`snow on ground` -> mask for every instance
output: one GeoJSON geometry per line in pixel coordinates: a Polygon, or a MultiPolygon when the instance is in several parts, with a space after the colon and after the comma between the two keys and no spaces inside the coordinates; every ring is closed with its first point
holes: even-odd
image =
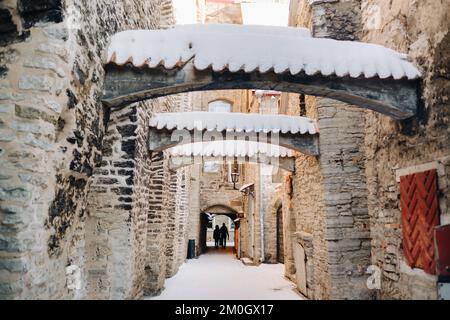
{"type": "MultiPolygon", "coordinates": [[[[226,244],[227,247],[234,247],[234,241],[227,241],[226,244]]],[[[207,247],[212,248],[215,246],[215,243],[211,241],[212,242],[207,242],[207,247]]]]}
{"type": "Polygon", "coordinates": [[[274,265],[246,266],[234,256],[231,248],[226,251],[222,249],[209,249],[208,253],[201,256],[197,259],[189,260],[182,266],[177,274],[172,278],[166,280],[165,288],[160,296],[147,299],[149,300],[305,300],[302,296],[295,291],[295,285],[283,277],[284,266],[280,264],[274,265]]]}

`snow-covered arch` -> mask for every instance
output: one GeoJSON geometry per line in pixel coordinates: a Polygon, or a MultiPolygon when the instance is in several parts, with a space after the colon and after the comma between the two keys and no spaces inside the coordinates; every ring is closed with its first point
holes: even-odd
{"type": "Polygon", "coordinates": [[[270,156],[278,157],[280,152],[286,153],[286,149],[294,150],[305,154],[317,156],[319,152],[318,138],[319,132],[316,122],[312,119],[303,117],[282,115],[263,115],[257,114],[235,113],[189,112],[185,113],[163,113],[154,115],[150,121],[149,148],[150,152],[160,152],[178,146],[189,145],[188,154],[182,149],[183,155],[199,155],[204,154],[212,156],[252,156],[262,152],[261,144],[271,146],[267,150],[270,156]],[[236,144],[238,140],[242,144],[236,144]]]}
{"type": "Polygon", "coordinates": [[[299,93],[315,96],[323,96],[382,113],[397,119],[405,119],[416,115],[419,102],[418,94],[420,73],[405,55],[375,44],[312,38],[306,29],[233,25],[185,25],[163,30],[149,30],[125,31],[114,36],[108,50],[105,68],[106,72],[104,102],[107,106],[116,107],[139,101],[183,92],[228,89],[260,89],[299,93]]]}

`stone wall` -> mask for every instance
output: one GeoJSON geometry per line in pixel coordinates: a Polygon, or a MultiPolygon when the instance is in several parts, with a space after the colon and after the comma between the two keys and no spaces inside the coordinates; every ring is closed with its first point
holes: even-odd
{"type": "Polygon", "coordinates": [[[148,295],[158,294],[163,287],[166,275],[167,260],[165,255],[166,251],[166,236],[165,232],[169,217],[166,208],[169,198],[165,196],[168,192],[169,175],[168,168],[168,163],[163,153],[152,154],[152,167],[151,188],[149,200],[150,204],[150,209],[148,214],[147,237],[147,259],[145,269],[147,275],[147,279],[144,292],[148,295]]]}
{"type": "MultiPolygon", "coordinates": [[[[370,264],[370,231],[366,195],[367,191],[366,186],[364,159],[364,112],[360,109],[329,99],[308,97],[301,102],[299,95],[290,95],[282,100],[286,106],[281,106],[288,114],[301,115],[317,119],[320,131],[320,157],[314,157],[299,155],[296,161],[296,171],[292,179],[292,197],[287,219],[296,222],[295,235],[288,227],[288,251],[298,242],[304,247],[307,257],[307,296],[316,299],[359,299],[370,298],[371,294],[366,286],[365,270],[370,264]]],[[[313,2],[300,0],[291,2],[292,13],[290,19],[291,26],[309,27],[315,37],[325,37],[343,40],[356,40],[360,30],[358,1],[321,1],[313,2]]],[[[293,264],[304,263],[291,258],[288,253],[287,274],[294,272],[293,264]]]]}
{"type": "Polygon", "coordinates": [[[436,277],[426,274],[421,270],[413,270],[405,263],[402,248],[401,214],[399,200],[399,182],[396,177],[402,170],[410,173],[424,170],[423,164],[429,168],[433,167],[438,169],[439,177],[441,224],[450,224],[450,192],[448,183],[450,172],[450,136],[449,125],[450,105],[449,101],[450,83],[450,4],[446,1],[424,1],[396,0],[387,2],[380,0],[361,1],[363,31],[362,40],[383,45],[407,54],[421,70],[423,74],[422,94],[423,104],[418,116],[408,121],[397,122],[372,112],[367,112],[366,122],[367,174],[372,235],[372,263],[382,268],[382,290],[378,293],[379,298],[394,299],[437,299],[436,277]]]}
{"type": "MultiPolygon", "coordinates": [[[[219,206],[233,214],[242,211],[242,204],[239,190],[233,190],[233,184],[228,180],[224,159],[216,159],[214,161],[218,161],[220,169],[216,172],[205,172],[203,164],[196,164],[189,167],[190,175],[190,186],[191,190],[189,203],[190,207],[189,228],[189,239],[195,240],[196,244],[196,255],[201,254],[204,250],[203,246],[206,239],[204,233],[204,226],[200,222],[202,218],[200,213],[215,206],[219,206]]],[[[219,100],[229,102],[232,106],[232,112],[239,112],[241,107],[246,105],[246,91],[240,90],[220,90],[216,91],[195,92],[190,94],[190,98],[192,102],[192,109],[195,111],[208,111],[208,107],[209,103],[219,100]]]]}
{"type": "Polygon", "coordinates": [[[201,213],[200,204],[200,173],[201,168],[199,165],[195,165],[190,168],[190,173],[189,186],[190,190],[189,197],[189,212],[190,212],[188,220],[188,240],[195,240],[195,255],[199,255],[201,253],[200,246],[200,235],[201,231],[200,220],[200,211],[201,213]]]}
{"type": "Polygon", "coordinates": [[[201,211],[206,211],[210,208],[216,206],[222,206],[227,207],[236,212],[241,212],[242,208],[241,195],[239,191],[234,189],[232,184],[227,177],[227,171],[223,169],[218,173],[207,173],[203,172],[200,182],[200,205],[201,211]]]}
{"type": "MultiPolygon", "coordinates": [[[[399,122],[370,111],[362,111],[327,100],[311,98],[307,105],[316,104],[321,135],[321,156],[319,160],[324,196],[327,228],[324,234],[328,242],[328,266],[335,268],[327,271],[334,283],[340,283],[339,278],[333,279],[333,275],[345,276],[345,264],[333,267],[334,249],[350,251],[343,256],[358,269],[357,273],[362,274],[360,269],[367,264],[367,250],[371,250],[371,262],[382,269],[382,289],[370,293],[384,299],[436,299],[436,277],[426,274],[421,270],[413,270],[405,263],[402,251],[402,231],[399,201],[399,175],[437,168],[439,177],[441,224],[449,223],[449,192],[448,188],[449,138],[448,123],[449,105],[448,101],[449,83],[448,73],[449,5],[430,1],[388,1],[376,0],[354,1],[321,1],[313,2],[292,0],[291,5],[290,25],[309,27],[315,36],[350,40],[359,39],[363,41],[380,44],[407,54],[423,72],[422,96],[423,102],[417,116],[409,120],[399,122]],[[326,144],[327,138],[352,141],[353,146],[344,143],[341,150],[326,144]],[[343,130],[336,121],[341,117],[348,126],[349,118],[353,128],[343,130]],[[343,184],[341,174],[337,172],[339,163],[347,174],[343,184]],[[346,248],[333,244],[337,238],[346,248]],[[366,178],[361,174],[365,166],[366,178]],[[363,185],[367,179],[367,190],[363,185]],[[363,153],[362,138],[365,144],[363,153]],[[355,264],[357,259],[363,262],[355,264]]],[[[304,216],[306,224],[299,229],[304,229],[310,219],[306,212],[297,217],[297,226],[304,216]]],[[[315,233],[313,233],[313,260],[317,255],[317,247],[314,243],[315,233]]],[[[314,280],[307,280],[317,287],[316,278],[317,271],[314,263],[314,280]]],[[[304,181],[298,186],[312,186],[304,181]]],[[[336,290],[340,297],[347,294],[336,290]]],[[[304,167],[311,171],[312,165],[304,167]]],[[[303,241],[300,233],[298,241],[303,241]]]]}
{"type": "Polygon", "coordinates": [[[0,152],[2,171],[0,178],[0,298],[40,298],[44,299],[81,298],[88,296],[107,298],[140,298],[145,277],[143,269],[147,231],[146,224],[149,208],[148,171],[153,172],[145,147],[145,124],[148,120],[148,112],[167,102],[144,103],[118,111],[104,110],[100,100],[103,82],[102,57],[110,36],[119,31],[128,29],[165,27],[173,23],[170,0],[158,0],[144,3],[136,0],[116,1],[50,1],[6,0],[0,4],[1,28],[0,69],[0,152]],[[69,264],[81,268],[82,290],[69,291],[66,287],[65,269],[69,264]],[[89,288],[84,284],[92,279],[89,288]]]}
{"type": "MultiPolygon", "coordinates": [[[[242,251],[242,256],[252,259],[254,263],[277,263],[277,233],[276,204],[281,205],[281,197],[280,190],[276,189],[280,187],[280,183],[274,182],[274,178],[280,169],[264,164],[246,163],[242,168],[242,184],[247,185],[254,184],[252,194],[245,195],[243,203],[244,216],[241,222],[240,239],[242,251]]],[[[247,91],[247,103],[241,106],[241,112],[250,113],[273,114],[278,114],[279,110],[279,94],[269,94],[261,92],[257,95],[253,92],[247,91]]]]}
{"type": "MultiPolygon", "coordinates": [[[[147,231],[147,257],[145,267],[146,278],[144,291],[146,295],[155,295],[160,293],[164,286],[165,279],[175,275],[179,267],[185,261],[187,246],[187,230],[186,226],[190,212],[188,195],[191,187],[186,182],[187,175],[185,169],[181,169],[175,172],[169,170],[169,155],[162,153],[151,154],[152,160],[150,170],[148,174],[150,180],[148,197],[149,205],[147,231]]],[[[163,108],[153,107],[153,112],[189,111],[191,107],[186,95],[180,95],[154,101],[164,101],[163,108]]]]}
{"type": "Polygon", "coordinates": [[[278,257],[277,246],[279,241],[282,245],[284,242],[283,231],[277,233],[278,223],[277,219],[279,214],[278,210],[282,205],[282,190],[281,186],[274,185],[272,182],[272,175],[265,176],[267,183],[263,183],[265,195],[263,198],[264,218],[264,263],[277,263],[280,261],[284,261],[284,257],[278,257]]]}

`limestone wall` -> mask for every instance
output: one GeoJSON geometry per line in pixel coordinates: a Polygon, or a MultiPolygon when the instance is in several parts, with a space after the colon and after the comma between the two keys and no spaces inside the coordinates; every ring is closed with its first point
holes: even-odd
{"type": "MultiPolygon", "coordinates": [[[[422,90],[423,105],[417,117],[409,121],[396,122],[372,112],[367,112],[366,123],[367,175],[369,194],[369,210],[371,218],[373,263],[382,269],[382,289],[378,297],[392,299],[433,299],[437,298],[436,278],[426,274],[420,270],[412,270],[405,264],[402,249],[401,214],[399,200],[399,183],[396,178],[399,169],[429,164],[438,169],[439,177],[441,224],[450,224],[450,195],[448,182],[450,173],[450,137],[449,124],[450,106],[449,102],[450,82],[450,31],[450,2],[427,0],[421,1],[399,0],[389,1],[377,0],[361,1],[363,31],[362,40],[383,45],[407,54],[423,72],[423,80],[422,90]]],[[[409,171],[421,171],[420,167],[409,171]]]]}
{"type": "MultiPolygon", "coordinates": [[[[267,181],[263,184],[264,195],[263,200],[264,230],[264,263],[277,263],[280,261],[280,257],[278,257],[277,246],[278,242],[283,243],[284,238],[280,239],[283,235],[283,233],[277,234],[277,219],[278,209],[282,204],[282,190],[281,185],[272,183],[272,175],[262,177],[267,181]]],[[[281,261],[283,261],[285,257],[281,257],[281,261]]]]}
{"type": "MultiPolygon", "coordinates": [[[[196,244],[196,250],[197,254],[203,253],[202,242],[205,239],[203,233],[204,231],[200,222],[202,217],[200,213],[213,206],[221,206],[235,212],[242,212],[242,207],[241,196],[239,191],[233,189],[233,185],[228,178],[224,159],[216,159],[219,163],[219,170],[216,172],[205,172],[203,164],[196,164],[190,167],[189,166],[191,187],[190,198],[189,239],[195,240],[196,244]]],[[[208,107],[209,103],[219,100],[225,101],[231,104],[233,112],[240,112],[242,106],[246,106],[246,91],[240,90],[220,90],[216,91],[195,92],[190,94],[193,110],[198,111],[208,111],[208,107]]]]}
{"type": "MultiPolygon", "coordinates": [[[[299,95],[291,95],[283,99],[285,105],[281,107],[289,114],[307,116],[318,120],[320,135],[320,157],[314,157],[299,155],[296,161],[296,171],[292,179],[291,209],[287,214],[289,221],[295,220],[296,228],[294,236],[291,229],[286,230],[290,241],[287,245],[290,251],[298,243],[303,246],[307,257],[306,273],[307,296],[316,299],[362,299],[371,297],[371,293],[366,286],[365,270],[370,264],[370,237],[369,218],[367,208],[364,156],[364,134],[365,126],[363,110],[330,99],[307,97],[301,102],[299,95]]],[[[360,29],[358,1],[323,1],[313,2],[300,0],[291,2],[291,11],[290,23],[294,26],[309,27],[315,37],[325,37],[343,40],[353,40],[358,38],[360,29]]],[[[287,273],[296,272],[295,265],[304,262],[292,260],[289,253],[287,265],[287,273]]]]}
{"type": "MultiPolygon", "coordinates": [[[[326,36],[332,38],[364,41],[383,45],[407,54],[422,69],[424,81],[421,90],[423,103],[417,116],[410,120],[399,122],[370,111],[362,111],[323,99],[315,99],[321,133],[321,145],[320,174],[323,180],[327,226],[325,236],[328,241],[328,265],[332,283],[340,283],[339,279],[333,280],[333,275],[345,276],[345,264],[336,265],[330,260],[338,257],[333,253],[336,239],[347,239],[343,243],[349,253],[345,255],[349,262],[361,259],[358,269],[366,264],[367,252],[370,248],[372,263],[381,268],[382,289],[370,292],[380,298],[395,299],[436,298],[436,278],[419,270],[411,270],[404,261],[402,250],[402,233],[398,176],[402,173],[411,173],[432,168],[438,169],[439,179],[439,198],[442,224],[449,223],[448,200],[449,135],[448,126],[449,105],[448,101],[449,83],[448,72],[449,4],[435,1],[384,1],[380,0],[350,1],[323,1],[311,2],[292,0],[290,24],[309,27],[316,37],[326,36]],[[337,141],[334,146],[326,144],[327,139],[343,138],[343,149],[339,150],[337,141]],[[337,121],[340,117],[347,123],[353,124],[351,130],[342,128],[337,121]],[[346,176],[344,184],[338,169],[340,163],[346,176]],[[353,243],[360,248],[354,252],[353,243]],[[361,174],[365,167],[366,178],[361,174]],[[367,180],[367,190],[363,185],[367,180]]],[[[301,224],[299,217],[306,219],[306,224],[299,229],[311,224],[306,212],[297,217],[297,225],[301,224]]],[[[317,246],[313,245],[313,256],[317,255],[317,246]]],[[[317,273],[314,263],[314,279],[317,273]]],[[[312,185],[303,183],[299,186],[312,185]]]]}
{"type": "Polygon", "coordinates": [[[0,3],[1,29],[6,31],[0,35],[0,155],[2,166],[0,177],[0,298],[47,298],[51,299],[82,298],[89,296],[107,298],[137,298],[142,295],[147,231],[146,223],[151,204],[146,200],[150,196],[148,172],[153,170],[145,146],[145,125],[148,121],[147,111],[162,109],[174,104],[165,98],[152,103],[144,103],[119,111],[110,112],[104,109],[100,101],[103,82],[102,56],[111,35],[125,29],[163,27],[173,23],[171,0],[139,1],[135,0],[115,1],[85,1],[7,0],[0,3]],[[81,268],[82,285],[80,290],[70,291],[66,288],[65,268],[69,265],[75,265],[81,268]],[[85,285],[88,279],[95,279],[89,288],[85,285]]]}

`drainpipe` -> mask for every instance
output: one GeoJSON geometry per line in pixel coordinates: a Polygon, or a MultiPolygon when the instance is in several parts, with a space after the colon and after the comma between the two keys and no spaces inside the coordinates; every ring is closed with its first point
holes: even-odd
{"type": "Polygon", "coordinates": [[[259,181],[258,185],[259,199],[260,222],[260,229],[261,249],[261,263],[265,262],[264,261],[264,211],[262,207],[263,202],[262,199],[262,181],[261,164],[259,167],[259,181]]]}

